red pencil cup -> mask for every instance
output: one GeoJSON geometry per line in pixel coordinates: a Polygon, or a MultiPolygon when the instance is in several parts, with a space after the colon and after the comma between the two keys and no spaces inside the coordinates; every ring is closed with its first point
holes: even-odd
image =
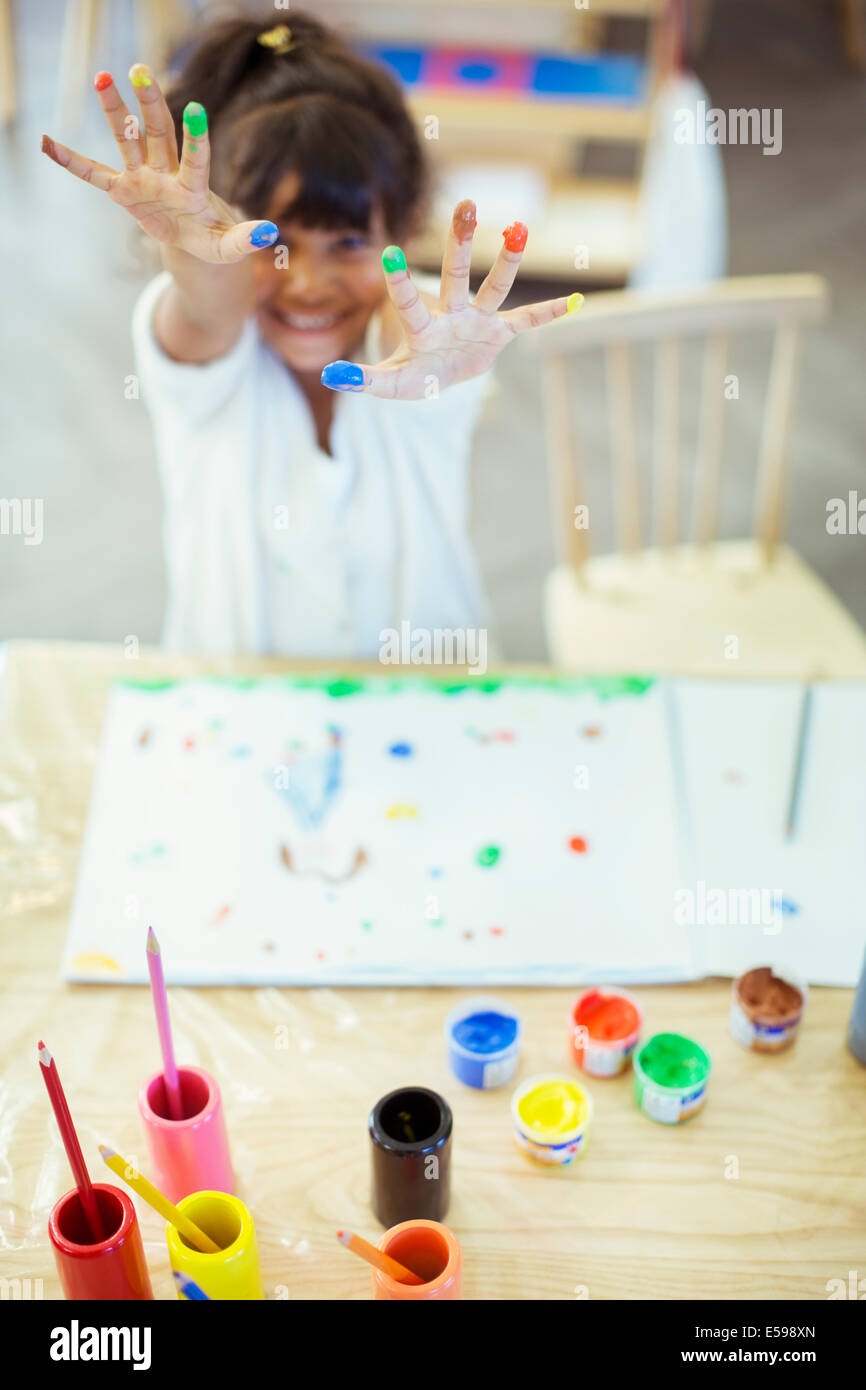
{"type": "Polygon", "coordinates": [[[405,1265],[426,1281],[419,1285],[399,1282],[383,1271],[373,1268],[372,1273],[373,1292],[375,1301],[456,1301],[462,1299],[462,1252],[458,1241],[447,1227],[434,1221],[421,1219],[400,1223],[384,1233],[377,1247],[405,1265]]]}
{"type": "Polygon", "coordinates": [[[64,1295],[67,1300],[152,1300],[153,1296],[143,1248],[140,1230],[132,1201],[124,1191],[110,1184],[94,1183],[93,1189],[106,1233],[104,1241],[93,1243],[77,1189],[69,1191],[57,1201],[49,1217],[49,1235],[64,1295]]]}
{"type": "Polygon", "coordinates": [[[139,1091],[138,1102],[151,1162],[151,1180],[174,1204],[194,1192],[206,1190],[234,1193],[234,1181],[220,1091],[216,1080],[202,1068],[180,1066],[178,1073],[184,1119],[171,1119],[162,1073],[157,1073],[144,1083],[139,1091]]]}

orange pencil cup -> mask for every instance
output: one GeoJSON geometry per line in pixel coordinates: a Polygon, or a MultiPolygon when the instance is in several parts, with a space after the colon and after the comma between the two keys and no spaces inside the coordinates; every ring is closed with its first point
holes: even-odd
{"type": "Polygon", "coordinates": [[[456,1301],[462,1299],[462,1250],[456,1238],[448,1228],[434,1221],[421,1219],[396,1224],[381,1237],[377,1247],[426,1280],[422,1285],[401,1283],[377,1268],[372,1271],[373,1295],[376,1301],[456,1301]]]}
{"type": "Polygon", "coordinates": [[[184,1118],[177,1120],[171,1119],[162,1072],[150,1077],[140,1088],[138,1100],[155,1185],[175,1204],[189,1194],[203,1190],[234,1191],[234,1181],[219,1085],[214,1078],[202,1068],[188,1066],[178,1068],[184,1118]]]}
{"type": "Polygon", "coordinates": [[[49,1216],[49,1236],[64,1295],[67,1300],[95,1300],[128,1301],[152,1300],[153,1296],[139,1227],[133,1203],[124,1191],[110,1184],[94,1183],[93,1190],[106,1233],[105,1240],[93,1242],[77,1189],[69,1191],[57,1201],[49,1216]]]}

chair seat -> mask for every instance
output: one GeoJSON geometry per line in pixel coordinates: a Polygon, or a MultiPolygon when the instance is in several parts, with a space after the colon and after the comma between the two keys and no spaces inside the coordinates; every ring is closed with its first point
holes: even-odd
{"type": "Polygon", "coordinates": [[[545,598],[545,622],[551,658],[556,667],[592,671],[637,671],[715,676],[866,678],[866,635],[830,589],[792,549],[780,545],[769,565],[754,541],[734,541],[699,549],[691,546],[643,551],[633,556],[614,554],[591,558],[580,577],[567,567],[559,566],[548,577],[545,598]],[[725,656],[729,638],[738,638],[738,656],[725,656]]]}

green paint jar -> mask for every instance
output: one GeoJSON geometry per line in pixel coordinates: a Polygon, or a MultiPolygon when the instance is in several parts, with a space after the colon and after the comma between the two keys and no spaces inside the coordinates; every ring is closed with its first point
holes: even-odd
{"type": "Polygon", "coordinates": [[[678,1124],[692,1117],[704,1104],[711,1067],[710,1057],[704,1049],[692,1039],[676,1033],[658,1033],[649,1038],[634,1055],[635,1098],[640,1110],[650,1118],[663,1124],[678,1124]]]}

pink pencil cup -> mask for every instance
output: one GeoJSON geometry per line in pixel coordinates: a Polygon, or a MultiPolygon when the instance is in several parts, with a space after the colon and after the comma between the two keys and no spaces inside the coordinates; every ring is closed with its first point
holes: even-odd
{"type": "Polygon", "coordinates": [[[192,1193],[207,1190],[234,1194],[234,1181],[220,1092],[216,1079],[199,1067],[178,1067],[184,1119],[174,1121],[170,1116],[162,1072],[154,1074],[139,1088],[138,1103],[151,1162],[152,1182],[175,1204],[192,1193]]]}
{"type": "Polygon", "coordinates": [[[49,1236],[64,1295],[67,1300],[143,1301],[153,1299],[140,1230],[132,1201],[124,1191],[110,1184],[94,1183],[93,1190],[106,1233],[104,1240],[94,1244],[76,1188],[68,1192],[55,1203],[49,1218],[49,1236]]]}

